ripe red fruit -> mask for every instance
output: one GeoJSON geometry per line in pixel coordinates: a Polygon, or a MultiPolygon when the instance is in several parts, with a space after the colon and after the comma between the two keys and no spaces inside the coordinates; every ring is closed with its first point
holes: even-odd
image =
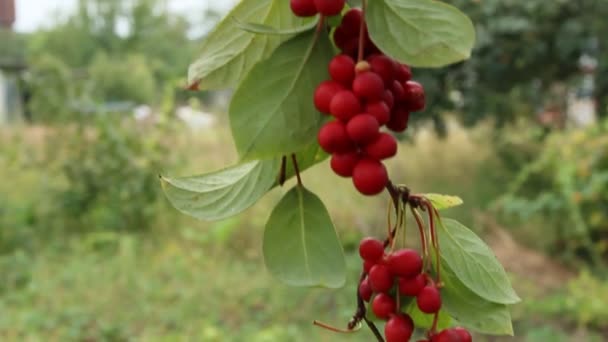
{"type": "Polygon", "coordinates": [[[352,141],[361,144],[365,144],[374,140],[378,136],[379,132],[379,125],[377,120],[373,116],[369,114],[364,113],[355,115],[346,125],[346,129],[349,136],[352,141]]]}
{"type": "Polygon", "coordinates": [[[400,294],[407,296],[414,297],[418,295],[426,285],[426,278],[424,274],[418,274],[417,276],[408,278],[399,278],[398,286],[400,294]]]}
{"type": "Polygon", "coordinates": [[[418,274],[422,271],[423,264],[422,259],[419,253],[412,249],[401,249],[391,254],[388,258],[388,265],[390,270],[392,274],[399,276],[408,278],[413,277],[418,274]]]}
{"type": "Polygon", "coordinates": [[[406,93],[405,95],[405,90],[403,86],[403,84],[396,80],[392,82],[392,85],[391,90],[394,97],[394,99],[396,103],[401,102],[405,99],[406,93]]]}
{"type": "Polygon", "coordinates": [[[452,329],[445,329],[431,338],[431,342],[463,342],[458,333],[452,329]]]}
{"type": "Polygon", "coordinates": [[[386,342],[398,342],[409,341],[412,335],[414,328],[414,323],[412,319],[409,315],[405,314],[392,315],[385,326],[385,334],[386,342]]]}
{"type": "Polygon", "coordinates": [[[385,166],[380,161],[366,157],[358,162],[353,171],[353,183],[358,191],[363,194],[369,196],[378,194],[383,191],[388,181],[388,175],[385,166]]]}
{"type": "Polygon", "coordinates": [[[465,328],[461,327],[456,327],[451,329],[456,332],[460,337],[460,341],[463,342],[472,342],[472,337],[470,333],[465,328]]]}
{"type": "Polygon", "coordinates": [[[383,101],[388,105],[389,109],[393,109],[393,108],[395,104],[395,99],[392,90],[388,89],[386,89],[383,96],[383,101]]]}
{"type": "Polygon", "coordinates": [[[340,14],[345,5],[345,0],[314,0],[314,3],[319,13],[326,16],[334,16],[340,14]]]}
{"type": "Polygon", "coordinates": [[[353,91],[358,97],[366,99],[370,101],[374,101],[382,99],[385,90],[383,81],[381,77],[377,74],[375,72],[367,71],[358,74],[354,79],[352,87],[353,91]]]}
{"type": "Polygon", "coordinates": [[[408,111],[414,112],[424,110],[425,106],[425,94],[423,86],[419,83],[414,81],[407,81],[404,85],[405,94],[404,101],[407,105],[408,111]]]}
{"type": "Polygon", "coordinates": [[[340,50],[344,50],[348,42],[353,38],[351,34],[349,33],[345,27],[341,26],[338,26],[334,31],[333,35],[333,39],[335,44],[340,50]]]}
{"type": "Polygon", "coordinates": [[[390,272],[387,266],[380,264],[375,264],[371,269],[368,275],[369,283],[373,291],[379,293],[385,293],[389,291],[392,287],[394,282],[393,277],[390,272]]]}
{"type": "Polygon", "coordinates": [[[360,158],[360,154],[354,151],[353,152],[343,153],[339,153],[333,154],[331,158],[330,165],[333,171],[340,176],[345,177],[351,177],[354,168],[360,158]]]}
{"type": "Polygon", "coordinates": [[[406,130],[408,126],[409,119],[410,113],[405,107],[399,106],[393,110],[391,118],[387,124],[386,127],[395,132],[402,132],[406,130]]]}
{"type": "Polygon", "coordinates": [[[423,312],[429,314],[435,313],[439,311],[441,307],[442,303],[440,294],[438,289],[435,286],[429,285],[423,288],[416,298],[419,309],[423,312]]]}
{"type": "Polygon", "coordinates": [[[384,253],[384,245],[382,241],[369,237],[365,237],[367,238],[362,239],[359,245],[359,254],[363,260],[370,261],[374,263],[378,261],[383,257],[384,253]]]}
{"type": "Polygon", "coordinates": [[[371,114],[377,120],[379,125],[383,125],[387,123],[390,119],[390,109],[388,105],[383,101],[378,101],[376,102],[367,103],[365,107],[365,112],[371,114]]]}
{"type": "Polygon", "coordinates": [[[358,8],[352,8],[346,13],[344,15],[341,22],[340,27],[352,36],[358,36],[360,28],[361,23],[363,18],[362,10],[358,8]]]}
{"type": "Polygon", "coordinates": [[[323,82],[318,85],[315,91],[314,96],[314,103],[316,108],[322,113],[329,114],[330,112],[330,103],[333,98],[339,91],[344,90],[343,86],[337,82],[329,80],[323,82]]]}
{"type": "Polygon", "coordinates": [[[308,17],[316,15],[318,12],[314,0],[290,0],[290,6],[292,11],[296,16],[303,17],[308,17]]]}
{"type": "Polygon", "coordinates": [[[386,159],[395,156],[397,152],[397,142],[395,138],[391,135],[387,133],[380,133],[377,138],[365,146],[364,150],[367,156],[379,160],[386,159]]]}
{"type": "Polygon", "coordinates": [[[345,85],[349,87],[354,79],[355,75],[355,63],[354,59],[349,56],[344,54],[341,54],[334,57],[330,62],[328,69],[330,75],[332,79],[345,85]]]}
{"type": "Polygon", "coordinates": [[[368,59],[371,66],[371,70],[379,75],[383,80],[386,86],[390,86],[395,78],[395,63],[392,59],[385,55],[374,55],[368,59]]]}
{"type": "Polygon", "coordinates": [[[412,74],[411,70],[409,66],[404,64],[397,64],[395,77],[399,82],[403,83],[408,81],[412,79],[412,74]]]}
{"type": "Polygon", "coordinates": [[[330,103],[330,113],[339,119],[345,122],[361,111],[361,104],[359,100],[352,91],[347,90],[343,90],[335,94],[330,103]]]}
{"type": "Polygon", "coordinates": [[[348,152],[352,147],[352,143],[348,137],[346,130],[345,125],[338,121],[331,121],[322,126],[318,134],[318,142],[321,147],[328,153],[341,153],[348,152]]]}
{"type": "Polygon", "coordinates": [[[376,263],[375,261],[368,260],[364,260],[363,264],[363,268],[365,272],[365,273],[369,273],[369,272],[371,269],[376,263]]]}
{"type": "Polygon", "coordinates": [[[359,290],[359,294],[361,297],[365,302],[369,302],[372,296],[373,292],[372,288],[370,287],[368,278],[366,278],[360,283],[359,290]]]}
{"type": "Polygon", "coordinates": [[[396,307],[396,303],[390,295],[383,293],[378,293],[374,298],[372,302],[372,310],[377,317],[381,319],[389,319],[390,315],[395,313],[396,307]]]}

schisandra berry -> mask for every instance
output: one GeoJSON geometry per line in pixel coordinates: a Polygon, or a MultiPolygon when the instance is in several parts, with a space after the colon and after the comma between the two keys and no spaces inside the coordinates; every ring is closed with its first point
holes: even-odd
{"type": "Polygon", "coordinates": [[[396,63],[392,59],[387,56],[383,55],[374,55],[368,59],[372,71],[379,75],[387,86],[391,85],[395,78],[396,68],[396,63]]]}
{"type": "Polygon", "coordinates": [[[445,329],[431,338],[431,342],[463,342],[460,336],[455,330],[451,329],[445,329]]]}
{"type": "Polygon", "coordinates": [[[421,311],[428,314],[432,314],[438,312],[440,309],[442,304],[441,297],[439,291],[435,286],[431,285],[427,285],[421,290],[416,299],[418,307],[421,311]]]}
{"type": "Polygon", "coordinates": [[[410,113],[405,107],[399,106],[393,110],[391,118],[387,124],[386,127],[395,132],[402,132],[407,129],[410,115],[410,113]]]}
{"type": "Polygon", "coordinates": [[[379,75],[375,73],[370,71],[366,71],[361,73],[356,76],[354,80],[352,85],[353,91],[358,97],[371,101],[380,100],[383,96],[385,88],[384,87],[384,83],[382,79],[379,75]]]}
{"type": "Polygon", "coordinates": [[[374,140],[378,136],[379,132],[379,125],[377,120],[370,114],[363,113],[355,115],[347,124],[346,129],[348,134],[351,140],[354,142],[362,145],[374,140]]]}
{"type": "Polygon", "coordinates": [[[351,177],[355,166],[360,159],[361,158],[358,152],[352,151],[354,152],[341,153],[337,153],[333,154],[331,158],[330,165],[333,171],[340,176],[345,177],[351,177]]]}
{"type": "Polygon", "coordinates": [[[346,86],[350,87],[355,77],[355,63],[354,59],[349,56],[344,54],[341,54],[334,57],[331,61],[329,65],[328,70],[330,75],[333,80],[342,84],[346,86]]]}
{"type": "Polygon", "coordinates": [[[427,281],[426,280],[426,276],[423,274],[416,275],[418,276],[407,278],[402,278],[404,277],[399,278],[398,285],[399,293],[406,296],[414,297],[418,295],[426,285],[427,281]]]}
{"type": "Polygon", "coordinates": [[[340,26],[348,33],[352,36],[357,36],[359,33],[360,27],[363,17],[362,10],[358,8],[353,8],[346,12],[343,17],[340,26]]]}
{"type": "Polygon", "coordinates": [[[388,175],[385,167],[379,160],[368,158],[364,158],[358,162],[353,171],[352,179],[356,189],[362,194],[370,196],[378,194],[383,191],[388,181],[388,175]]]}
{"type": "Polygon", "coordinates": [[[352,147],[352,144],[350,140],[346,131],[345,125],[338,121],[331,121],[322,126],[318,134],[318,142],[321,147],[328,153],[341,153],[349,151],[352,147]]]}
{"type": "Polygon", "coordinates": [[[451,329],[456,332],[460,337],[460,341],[463,342],[472,342],[472,337],[469,331],[462,327],[456,327],[451,329]]]}
{"type": "Polygon", "coordinates": [[[374,298],[372,302],[372,311],[378,318],[383,319],[388,319],[391,315],[395,313],[396,309],[396,303],[393,298],[389,295],[384,293],[378,293],[374,298]]]}
{"type": "Polygon", "coordinates": [[[409,111],[413,112],[422,111],[425,107],[425,94],[424,89],[420,83],[413,81],[408,81],[404,84],[405,96],[404,101],[407,105],[409,111]]]}
{"type": "Polygon", "coordinates": [[[380,133],[374,140],[365,146],[364,150],[366,155],[372,158],[379,160],[387,159],[392,157],[396,155],[397,151],[397,142],[395,138],[391,135],[386,133],[380,133]]]}
{"type": "Polygon", "coordinates": [[[391,90],[394,97],[395,102],[402,102],[405,98],[406,97],[405,90],[403,84],[396,80],[392,82],[392,85],[391,90]]]}
{"type": "Polygon", "coordinates": [[[391,254],[388,259],[388,265],[390,270],[392,274],[403,277],[414,277],[422,271],[423,263],[422,259],[419,253],[412,249],[401,249],[391,254]]]}
{"type": "Polygon", "coordinates": [[[316,15],[318,12],[314,0],[290,0],[290,6],[292,11],[296,16],[303,17],[308,17],[316,15]]]}
{"type": "Polygon", "coordinates": [[[392,288],[393,284],[393,277],[390,272],[387,266],[381,264],[377,264],[372,267],[368,275],[369,283],[373,291],[377,293],[386,293],[392,288]]]}
{"type": "Polygon", "coordinates": [[[383,96],[383,102],[384,102],[388,105],[389,109],[393,109],[393,108],[395,104],[395,98],[392,91],[390,89],[386,89],[383,96]]]}
{"type": "Polygon", "coordinates": [[[373,266],[376,265],[376,262],[368,260],[364,260],[363,265],[363,269],[366,274],[368,274],[373,266]]]}
{"type": "Polygon", "coordinates": [[[359,289],[359,294],[361,297],[365,302],[369,302],[370,301],[373,294],[373,291],[369,283],[369,279],[365,278],[360,284],[359,289]]]}
{"type": "Polygon", "coordinates": [[[378,262],[382,258],[384,254],[384,245],[382,241],[369,237],[365,237],[367,238],[362,239],[359,245],[359,254],[363,260],[370,261],[374,263],[378,262]]]}
{"type": "Polygon", "coordinates": [[[412,77],[412,73],[410,67],[404,64],[398,64],[396,68],[396,72],[395,76],[398,81],[403,83],[409,81],[412,77]]]}
{"type": "Polygon", "coordinates": [[[385,125],[390,119],[390,109],[388,105],[383,101],[378,101],[374,102],[366,103],[365,107],[364,112],[371,114],[377,120],[379,125],[385,125]]]}
{"type": "Polygon", "coordinates": [[[335,81],[328,80],[323,82],[317,86],[314,95],[314,103],[316,108],[322,113],[326,114],[330,114],[330,105],[331,101],[336,94],[340,91],[345,89],[341,84],[335,81]]]}
{"type": "Polygon", "coordinates": [[[359,98],[351,91],[347,90],[343,90],[334,95],[330,103],[330,113],[340,120],[346,122],[361,111],[361,104],[359,98]]]}
{"type": "Polygon", "coordinates": [[[414,328],[414,323],[412,319],[409,315],[401,313],[402,314],[392,315],[386,324],[384,329],[386,342],[398,342],[409,341],[412,335],[414,328]]]}
{"type": "Polygon", "coordinates": [[[319,13],[325,16],[334,16],[340,14],[345,5],[345,0],[314,0],[314,3],[319,13]]]}

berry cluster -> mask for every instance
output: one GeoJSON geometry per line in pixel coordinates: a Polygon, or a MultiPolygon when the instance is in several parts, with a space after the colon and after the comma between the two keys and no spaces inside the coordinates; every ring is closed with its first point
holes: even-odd
{"type": "Polygon", "coordinates": [[[303,17],[310,17],[315,15],[320,14],[324,16],[334,16],[340,14],[344,8],[346,1],[344,0],[290,0],[290,6],[292,11],[296,16],[303,17]]]}
{"type": "Polygon", "coordinates": [[[380,131],[383,126],[395,132],[402,132],[407,128],[410,113],[425,109],[425,95],[423,87],[418,83],[411,80],[412,74],[409,67],[394,60],[383,54],[375,47],[364,29],[364,39],[359,39],[361,25],[365,28],[363,16],[360,9],[351,9],[344,16],[340,25],[334,32],[334,41],[342,52],[331,60],[328,69],[331,79],[323,82],[316,88],[314,95],[314,106],[322,113],[333,116],[334,119],[326,123],[318,132],[318,142],[324,150],[332,155],[331,167],[336,174],[343,177],[352,177],[354,185],[359,192],[365,195],[375,195],[383,191],[388,181],[388,174],[382,161],[397,155],[397,141],[390,133],[380,131]],[[361,61],[355,62],[353,56],[361,42],[367,47],[361,61]]]}
{"type": "MultiPolygon", "coordinates": [[[[387,320],[384,331],[387,342],[398,342],[409,341],[414,330],[414,322],[408,314],[401,312],[398,306],[398,296],[407,297],[415,297],[418,308],[423,312],[429,314],[438,314],[442,304],[440,292],[434,281],[423,269],[423,260],[419,253],[412,249],[402,249],[386,254],[383,241],[371,238],[364,238],[359,245],[359,253],[364,262],[363,267],[366,274],[359,286],[359,295],[366,302],[371,302],[371,310],[378,318],[387,320]]],[[[445,330],[437,334],[432,334],[429,341],[436,342],[468,342],[472,340],[471,336],[464,328],[454,328],[445,330]]]]}

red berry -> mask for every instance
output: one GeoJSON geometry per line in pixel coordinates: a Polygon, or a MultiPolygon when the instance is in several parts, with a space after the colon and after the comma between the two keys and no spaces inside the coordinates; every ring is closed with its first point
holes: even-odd
{"type": "Polygon", "coordinates": [[[406,95],[405,94],[405,90],[403,86],[399,81],[395,80],[392,85],[391,90],[393,94],[395,102],[400,102],[404,100],[406,95]]]}
{"type": "Polygon", "coordinates": [[[407,81],[404,85],[405,94],[404,101],[407,105],[408,111],[415,112],[424,110],[425,106],[425,94],[423,86],[419,83],[414,81],[407,81]]]}
{"type": "Polygon", "coordinates": [[[369,196],[378,194],[383,191],[388,181],[388,175],[385,166],[380,161],[366,157],[358,162],[353,171],[353,183],[358,191],[363,194],[369,196]]]}
{"type": "Polygon", "coordinates": [[[372,267],[368,275],[369,283],[374,292],[381,293],[385,293],[389,291],[392,287],[394,282],[393,277],[390,272],[388,267],[381,264],[377,264],[372,267]]]}
{"type": "Polygon", "coordinates": [[[446,329],[435,335],[431,338],[431,342],[463,342],[458,333],[452,329],[446,329]]]}
{"type": "Polygon", "coordinates": [[[413,277],[418,274],[422,271],[423,264],[422,259],[419,253],[412,249],[401,249],[391,254],[388,259],[388,265],[392,274],[397,275],[403,277],[413,277]]]}
{"type": "Polygon", "coordinates": [[[292,11],[296,16],[303,17],[308,17],[316,15],[318,12],[314,0],[290,0],[290,6],[292,11]]]}
{"type": "Polygon", "coordinates": [[[369,273],[369,272],[371,269],[376,263],[376,262],[369,260],[364,260],[363,264],[363,268],[365,273],[369,273]]]}
{"type": "Polygon", "coordinates": [[[345,125],[338,121],[331,121],[322,126],[318,134],[318,141],[320,146],[328,153],[341,153],[349,151],[352,147],[352,143],[348,137],[346,130],[345,125]]]}
{"type": "Polygon", "coordinates": [[[345,122],[349,120],[356,114],[360,113],[361,109],[361,104],[359,100],[352,91],[344,90],[334,95],[330,103],[330,112],[337,118],[345,122]]]}
{"type": "Polygon", "coordinates": [[[355,115],[346,125],[347,132],[351,140],[357,143],[361,144],[365,144],[373,140],[378,136],[379,132],[379,125],[377,120],[372,115],[364,113],[355,115]]]}
{"type": "Polygon", "coordinates": [[[410,112],[406,109],[400,106],[394,109],[391,118],[386,126],[391,130],[395,132],[402,132],[406,130],[408,126],[410,112]]]}
{"type": "Polygon", "coordinates": [[[397,142],[395,138],[391,135],[387,133],[380,133],[377,138],[365,146],[364,150],[367,156],[379,160],[390,158],[396,155],[397,151],[397,142]]]}
{"type": "Polygon", "coordinates": [[[456,327],[451,329],[456,332],[460,337],[460,341],[463,342],[472,342],[472,337],[470,333],[465,328],[461,327],[456,327]]]}
{"type": "Polygon", "coordinates": [[[381,319],[389,319],[390,315],[395,313],[396,307],[396,303],[390,295],[383,293],[378,293],[374,298],[372,302],[372,310],[377,317],[381,319]]]}
{"type": "Polygon", "coordinates": [[[347,29],[341,26],[339,26],[334,30],[333,37],[335,45],[341,50],[344,50],[348,42],[353,38],[351,34],[347,31],[347,29]]]}
{"type": "Polygon", "coordinates": [[[344,90],[344,87],[337,82],[329,80],[323,82],[317,86],[314,95],[314,103],[316,108],[322,113],[329,114],[330,112],[330,103],[333,98],[339,91],[344,90]]]}
{"type": "Polygon", "coordinates": [[[400,342],[409,341],[412,335],[414,328],[414,323],[412,319],[409,315],[405,314],[392,315],[385,326],[385,334],[386,342],[400,342]]]}
{"type": "Polygon", "coordinates": [[[353,91],[358,97],[373,101],[382,99],[385,90],[383,81],[381,77],[377,74],[368,70],[367,72],[363,72],[357,75],[354,80],[352,85],[353,91]]]}
{"type": "Polygon", "coordinates": [[[332,79],[345,85],[349,87],[354,79],[355,75],[355,63],[354,59],[349,56],[344,54],[341,54],[334,57],[331,61],[328,68],[329,73],[332,79]]]}
{"type": "Polygon", "coordinates": [[[314,0],[314,3],[319,13],[326,16],[334,16],[340,14],[345,5],[345,0],[314,0]]]}
{"type": "Polygon", "coordinates": [[[440,310],[442,303],[440,293],[438,289],[435,286],[429,285],[423,288],[418,295],[416,299],[417,300],[417,304],[420,310],[425,313],[430,314],[436,313],[440,310]]]}
{"type": "Polygon", "coordinates": [[[362,10],[358,8],[353,8],[344,14],[341,22],[340,27],[352,36],[358,36],[360,28],[361,23],[363,18],[362,10]]]}
{"type": "Polygon", "coordinates": [[[384,253],[384,245],[382,241],[369,237],[365,237],[367,238],[362,239],[359,246],[359,253],[362,259],[368,261],[375,263],[379,261],[383,257],[384,253]]]}
{"type": "Polygon", "coordinates": [[[379,101],[375,102],[367,103],[365,107],[365,112],[371,114],[377,120],[379,125],[385,125],[390,119],[390,109],[388,105],[383,101],[379,101]]]}
{"type": "Polygon", "coordinates": [[[375,55],[368,59],[371,66],[371,70],[379,75],[387,86],[391,85],[395,77],[395,62],[390,58],[384,55],[375,55]]]}
{"type": "Polygon", "coordinates": [[[347,152],[349,153],[337,154],[339,153],[333,154],[330,162],[330,166],[335,173],[343,177],[351,177],[354,168],[360,158],[359,153],[355,152],[347,152]]]}
{"type": "Polygon", "coordinates": [[[369,302],[372,296],[373,292],[372,288],[370,287],[368,278],[366,278],[360,283],[359,288],[359,294],[364,301],[369,302]]]}
{"type": "Polygon", "coordinates": [[[398,286],[399,288],[399,293],[403,295],[413,297],[417,296],[426,285],[426,276],[423,274],[416,275],[418,276],[407,278],[399,278],[398,286]]]}
{"type": "Polygon", "coordinates": [[[385,91],[383,97],[383,101],[388,105],[389,109],[393,109],[395,103],[395,99],[392,91],[388,89],[386,90],[385,91]]]}
{"type": "Polygon", "coordinates": [[[411,70],[409,66],[404,64],[397,64],[395,77],[399,82],[403,83],[408,81],[412,79],[412,74],[411,70]]]}

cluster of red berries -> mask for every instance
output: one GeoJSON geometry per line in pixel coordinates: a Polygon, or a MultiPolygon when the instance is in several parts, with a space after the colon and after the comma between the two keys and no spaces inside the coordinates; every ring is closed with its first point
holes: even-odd
{"type": "MultiPolygon", "coordinates": [[[[359,253],[364,262],[363,266],[366,276],[359,285],[359,294],[363,300],[367,302],[371,301],[371,310],[378,318],[387,320],[384,331],[387,342],[400,342],[409,341],[414,331],[414,322],[408,314],[402,312],[397,306],[396,296],[415,297],[418,308],[423,312],[429,314],[437,314],[441,308],[442,303],[439,289],[428,274],[423,271],[423,260],[419,253],[412,249],[402,249],[386,254],[383,242],[372,238],[364,238],[359,245],[359,253]]],[[[432,342],[468,342],[472,340],[471,336],[464,328],[454,328],[445,330],[430,337],[432,342]]]]}
{"type": "Polygon", "coordinates": [[[380,131],[383,126],[395,132],[402,132],[407,128],[410,113],[424,109],[425,105],[425,96],[423,87],[418,83],[411,80],[412,74],[409,67],[394,60],[378,51],[365,34],[371,53],[364,56],[364,60],[356,63],[349,48],[358,42],[359,27],[363,20],[360,9],[353,9],[346,13],[340,26],[335,30],[334,37],[337,46],[342,49],[342,53],[332,59],[328,68],[331,79],[323,82],[316,88],[314,95],[314,105],[322,113],[333,116],[334,120],[327,122],[318,132],[318,142],[325,151],[332,155],[331,167],[336,174],[343,177],[352,177],[354,185],[359,192],[365,195],[375,195],[383,191],[388,181],[388,174],[382,161],[397,155],[397,141],[390,133],[380,131]]]}
{"type": "Polygon", "coordinates": [[[345,6],[346,0],[290,0],[290,6],[292,11],[296,16],[303,17],[310,17],[319,14],[326,16],[334,16],[340,14],[345,6]]]}

